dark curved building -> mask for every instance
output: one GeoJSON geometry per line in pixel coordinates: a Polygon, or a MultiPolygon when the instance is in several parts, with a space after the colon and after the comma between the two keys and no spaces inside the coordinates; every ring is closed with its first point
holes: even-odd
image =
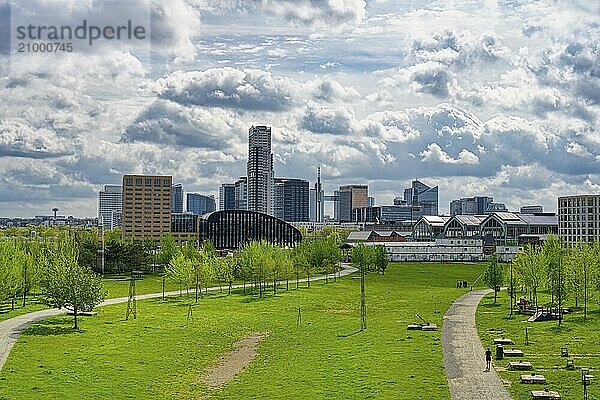
{"type": "Polygon", "coordinates": [[[270,215],[255,211],[235,209],[237,210],[222,210],[202,215],[200,222],[200,241],[210,240],[217,249],[237,249],[252,241],[265,241],[274,245],[293,247],[303,239],[299,230],[290,224],[280,219],[270,215]]]}

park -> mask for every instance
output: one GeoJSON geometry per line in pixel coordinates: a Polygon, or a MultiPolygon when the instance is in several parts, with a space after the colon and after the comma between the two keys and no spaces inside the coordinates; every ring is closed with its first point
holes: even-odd
{"type": "Polygon", "coordinates": [[[199,250],[192,246],[177,246],[167,240],[153,262],[168,259],[164,270],[127,271],[122,260],[102,278],[85,265],[85,234],[54,240],[6,240],[2,242],[3,302],[0,309],[0,326],[35,312],[53,312],[45,318],[33,321],[19,334],[0,371],[0,399],[91,398],[179,399],[278,398],[421,398],[436,399],[463,398],[448,365],[450,358],[445,341],[452,310],[463,298],[478,296],[473,308],[476,357],[472,357],[473,376],[462,376],[476,386],[480,377],[499,377],[500,389],[515,399],[529,399],[536,390],[559,393],[564,398],[595,398],[595,388],[582,385],[582,368],[591,376],[600,363],[598,334],[598,246],[580,246],[568,252],[552,237],[540,248],[525,248],[511,264],[501,263],[493,256],[488,263],[388,263],[381,246],[355,246],[350,253],[351,263],[341,263],[340,232],[327,232],[289,250],[258,242],[250,243],[234,256],[218,256],[207,241],[199,250]],[[531,316],[520,313],[517,298],[525,298],[532,307],[545,307],[571,311],[542,322],[526,322],[531,316]],[[522,384],[523,371],[510,370],[508,362],[529,362],[533,367],[528,376],[544,375],[545,385],[522,384]],[[484,373],[483,347],[494,347],[494,373],[484,373]],[[52,280],[43,272],[36,276],[31,270],[37,263],[52,273],[52,280]],[[499,357],[495,343],[507,338],[503,354],[499,357]],[[511,350],[521,351],[520,357],[511,358],[511,350]],[[65,315],[65,306],[73,315],[65,315]]]}

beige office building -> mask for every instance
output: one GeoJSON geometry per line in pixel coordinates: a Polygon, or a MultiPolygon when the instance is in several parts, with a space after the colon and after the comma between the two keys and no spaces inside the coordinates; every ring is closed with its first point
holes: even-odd
{"type": "Polygon", "coordinates": [[[600,240],[600,195],[576,195],[572,196],[558,197],[559,235],[566,244],[570,246],[580,242],[594,242],[600,240]]]}
{"type": "Polygon", "coordinates": [[[171,231],[172,197],[172,176],[123,175],[123,197],[122,226],[124,239],[132,238],[138,240],[150,239],[156,242],[160,241],[161,237],[171,231]]]}

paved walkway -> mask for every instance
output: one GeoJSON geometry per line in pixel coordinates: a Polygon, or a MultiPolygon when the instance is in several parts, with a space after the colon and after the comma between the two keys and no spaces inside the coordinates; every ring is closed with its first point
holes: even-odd
{"type": "MultiPolygon", "coordinates": [[[[4,365],[13,346],[16,342],[20,333],[32,323],[49,317],[58,315],[65,314],[67,310],[53,309],[44,310],[33,312],[19,316],[0,322],[0,371],[4,365]]],[[[353,273],[359,270],[347,264],[342,264],[343,269],[336,274],[339,278],[353,273]]],[[[97,307],[116,304],[128,302],[128,297],[107,299],[97,307]]],[[[149,299],[162,297],[162,292],[135,296],[137,300],[149,299]]],[[[326,280],[326,275],[311,277],[309,281],[326,280]]],[[[179,295],[180,291],[174,291],[170,292],[165,292],[165,296],[172,296],[179,295]]],[[[208,288],[209,291],[215,291],[221,289],[217,286],[208,288]]],[[[233,285],[232,289],[242,288],[244,285],[233,285]]],[[[303,278],[298,282],[306,282],[308,278],[303,278]]],[[[290,285],[295,284],[296,280],[290,280],[290,285]]],[[[333,279],[334,275],[330,274],[327,278],[333,279]]]]}
{"type": "Polygon", "coordinates": [[[442,332],[442,340],[445,368],[452,400],[471,400],[475,399],[498,400],[512,400],[498,375],[492,367],[492,372],[483,372],[485,368],[485,351],[477,333],[475,322],[475,314],[478,304],[485,295],[492,291],[488,289],[484,289],[467,293],[454,302],[445,314],[442,332]]]}

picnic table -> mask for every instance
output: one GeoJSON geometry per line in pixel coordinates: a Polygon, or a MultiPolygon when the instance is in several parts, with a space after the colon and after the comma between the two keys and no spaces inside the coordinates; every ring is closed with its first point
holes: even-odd
{"type": "Polygon", "coordinates": [[[505,338],[497,338],[493,340],[495,345],[499,344],[506,345],[513,345],[514,343],[511,339],[505,338]]]}
{"type": "Polygon", "coordinates": [[[509,362],[508,365],[509,370],[532,370],[533,368],[532,364],[530,362],[524,361],[519,361],[517,362],[509,362]]]}
{"type": "Polygon", "coordinates": [[[561,395],[557,392],[546,390],[539,390],[537,391],[531,391],[532,399],[561,399],[561,395]]]}
{"type": "Polygon", "coordinates": [[[546,380],[544,376],[542,375],[536,375],[533,374],[529,375],[521,375],[521,381],[522,383],[531,384],[545,384],[546,380]]]}

